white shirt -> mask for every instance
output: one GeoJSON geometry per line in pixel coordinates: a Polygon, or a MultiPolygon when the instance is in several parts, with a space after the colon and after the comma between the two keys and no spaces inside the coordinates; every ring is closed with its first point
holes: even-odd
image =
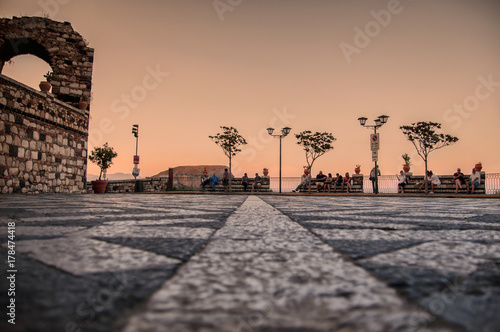
{"type": "Polygon", "coordinates": [[[476,171],[475,173],[471,174],[471,182],[476,182],[476,181],[480,183],[481,181],[481,179],[480,172],[476,171]]]}
{"type": "Polygon", "coordinates": [[[439,186],[441,183],[441,182],[437,175],[435,174],[433,174],[430,179],[431,182],[435,185],[439,186]]]}

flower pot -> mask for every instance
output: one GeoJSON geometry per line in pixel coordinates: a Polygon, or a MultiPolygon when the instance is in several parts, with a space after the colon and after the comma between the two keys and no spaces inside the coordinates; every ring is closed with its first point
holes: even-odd
{"type": "Polygon", "coordinates": [[[408,165],[403,165],[403,170],[406,174],[407,173],[410,171],[410,166],[408,165]]]}
{"type": "Polygon", "coordinates": [[[304,168],[304,174],[309,175],[310,171],[310,170],[306,168],[305,170],[304,168]]]}
{"type": "Polygon", "coordinates": [[[360,168],[357,167],[354,169],[355,173],[356,174],[360,174],[360,168]]]}
{"type": "Polygon", "coordinates": [[[46,81],[41,81],[43,82],[40,82],[39,86],[41,91],[44,92],[49,92],[51,88],[51,84],[50,83],[46,81]]]}
{"type": "Polygon", "coordinates": [[[475,167],[476,170],[480,172],[482,169],[482,164],[476,164],[475,167]]]}
{"type": "Polygon", "coordinates": [[[88,104],[87,102],[82,100],[83,101],[79,101],[78,105],[79,109],[83,110],[87,109],[88,104]]]}
{"type": "Polygon", "coordinates": [[[269,172],[270,171],[266,168],[263,169],[263,174],[264,176],[268,176],[269,172]]]}
{"type": "Polygon", "coordinates": [[[91,182],[92,184],[93,189],[94,193],[98,194],[105,193],[108,180],[96,180],[91,182]]]}

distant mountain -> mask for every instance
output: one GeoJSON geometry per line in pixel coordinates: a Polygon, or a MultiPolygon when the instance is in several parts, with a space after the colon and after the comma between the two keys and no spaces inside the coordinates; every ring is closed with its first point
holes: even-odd
{"type": "MultiPolygon", "coordinates": [[[[208,172],[210,176],[215,172],[220,178],[224,171],[227,166],[221,165],[198,165],[196,166],[182,166],[174,167],[173,170],[174,176],[200,176],[205,168],[208,172]]],[[[151,177],[157,177],[168,176],[169,171],[167,170],[161,172],[151,177]]]]}
{"type": "MultiPolygon", "coordinates": [[[[115,173],[107,174],[107,179],[110,180],[127,180],[134,179],[133,175],[130,172],[130,174],[118,172],[119,173],[115,173]]],[[[87,174],[87,181],[93,181],[98,179],[99,177],[99,175],[89,174],[87,174]]],[[[143,177],[138,176],[137,179],[143,179],[143,177]]]]}

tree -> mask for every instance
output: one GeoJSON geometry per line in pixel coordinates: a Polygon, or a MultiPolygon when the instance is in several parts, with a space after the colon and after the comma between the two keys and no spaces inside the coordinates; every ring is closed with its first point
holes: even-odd
{"type": "MultiPolygon", "coordinates": [[[[436,130],[441,128],[441,124],[433,122],[418,122],[413,124],[410,126],[399,126],[408,140],[412,142],[417,151],[418,155],[423,159],[425,166],[424,180],[427,174],[428,168],[428,156],[432,151],[437,150],[457,142],[459,138],[447,134],[437,133],[436,130]]],[[[428,194],[428,185],[426,180],[425,183],[425,193],[428,194]]]]}
{"type": "MultiPolygon", "coordinates": [[[[242,137],[234,127],[221,126],[220,128],[223,129],[223,134],[219,133],[214,136],[209,136],[215,143],[221,147],[224,153],[229,159],[229,173],[231,177],[231,165],[232,157],[242,150],[237,147],[247,144],[246,140],[242,137]]],[[[229,179],[229,190],[231,190],[231,179],[229,179]]]]}
{"type": "MultiPolygon", "coordinates": [[[[317,132],[313,133],[310,131],[304,131],[294,135],[298,140],[297,144],[302,146],[306,154],[306,158],[307,166],[309,169],[312,178],[312,167],[316,159],[317,159],[326,153],[334,148],[332,144],[336,139],[331,133],[323,132],[324,133],[317,132]]],[[[309,182],[309,194],[311,191],[311,182],[309,182]]]]}
{"type": "Polygon", "coordinates": [[[95,147],[90,156],[89,155],[89,160],[94,163],[96,163],[100,170],[99,180],[101,180],[102,173],[107,169],[113,164],[112,160],[117,157],[117,153],[113,149],[112,147],[109,147],[107,142],[101,147],[95,147]]]}

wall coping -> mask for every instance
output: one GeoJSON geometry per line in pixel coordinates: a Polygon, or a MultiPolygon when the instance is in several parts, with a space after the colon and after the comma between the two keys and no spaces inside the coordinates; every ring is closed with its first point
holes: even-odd
{"type": "Polygon", "coordinates": [[[33,93],[37,95],[41,98],[45,98],[49,97],[53,103],[57,104],[62,107],[67,108],[73,111],[85,116],[89,116],[89,110],[82,110],[69,104],[57,99],[55,95],[49,92],[45,93],[46,92],[39,91],[23,83],[9,77],[3,74],[0,74],[0,78],[10,83],[18,86],[23,89],[28,91],[29,93],[33,93]]]}

